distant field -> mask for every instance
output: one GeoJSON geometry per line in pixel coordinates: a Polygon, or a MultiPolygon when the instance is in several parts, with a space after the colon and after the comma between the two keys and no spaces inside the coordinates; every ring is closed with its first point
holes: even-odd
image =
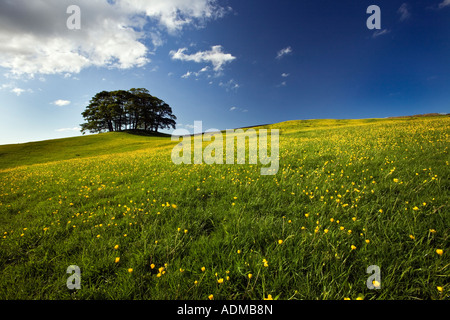
{"type": "Polygon", "coordinates": [[[174,144],[169,137],[156,137],[125,133],[110,133],[0,147],[0,299],[262,299],[270,297],[277,299],[447,299],[450,295],[450,277],[449,150],[450,116],[391,119],[290,121],[261,127],[280,129],[280,168],[275,176],[260,176],[261,165],[174,165],[170,159],[174,144]],[[78,265],[81,271],[81,289],[69,290],[65,284],[69,276],[65,271],[69,265],[78,265]],[[381,273],[380,290],[371,290],[365,285],[369,275],[365,270],[372,265],[379,266],[381,273]]]}

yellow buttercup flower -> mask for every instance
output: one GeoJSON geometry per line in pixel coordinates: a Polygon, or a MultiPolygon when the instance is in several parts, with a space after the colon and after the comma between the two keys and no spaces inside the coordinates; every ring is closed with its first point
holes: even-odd
{"type": "Polygon", "coordinates": [[[357,247],[355,245],[351,245],[351,250],[356,250],[357,247]]]}
{"type": "Polygon", "coordinates": [[[120,261],[120,257],[116,257],[115,259],[115,263],[118,263],[120,261]]]}
{"type": "Polygon", "coordinates": [[[130,273],[134,272],[133,271],[133,268],[129,268],[128,271],[130,273]]]}
{"type": "Polygon", "coordinates": [[[264,298],[264,300],[273,300],[272,296],[270,293],[267,298],[264,298]]]}
{"type": "Polygon", "coordinates": [[[119,245],[115,245],[114,248],[116,251],[119,247],[119,245]]]}
{"type": "Polygon", "coordinates": [[[208,298],[209,300],[213,300],[214,298],[213,294],[209,295],[208,298]]]}
{"type": "Polygon", "coordinates": [[[443,250],[441,249],[436,249],[436,253],[439,255],[443,255],[443,250]]]}

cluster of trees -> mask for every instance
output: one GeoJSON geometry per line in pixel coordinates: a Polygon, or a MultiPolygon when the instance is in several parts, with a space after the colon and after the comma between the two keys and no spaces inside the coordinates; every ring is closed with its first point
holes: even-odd
{"type": "Polygon", "coordinates": [[[91,99],[90,103],[82,114],[86,122],[81,125],[81,131],[83,134],[87,131],[94,133],[109,131],[135,130],[137,129],[156,132],[160,129],[175,129],[177,116],[173,115],[171,107],[162,100],[151,95],[147,89],[141,88],[134,88],[129,90],[105,91],[98,93],[91,99]]]}

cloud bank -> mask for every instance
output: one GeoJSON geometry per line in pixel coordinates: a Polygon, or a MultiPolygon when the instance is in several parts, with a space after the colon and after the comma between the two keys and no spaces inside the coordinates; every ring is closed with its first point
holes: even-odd
{"type": "MultiPolygon", "coordinates": [[[[181,31],[188,26],[202,27],[208,20],[220,18],[228,11],[219,6],[215,0],[118,0],[114,1],[100,0],[32,0],[0,1],[0,67],[6,68],[11,75],[20,75],[26,74],[32,76],[39,74],[79,73],[83,69],[89,67],[100,67],[126,69],[143,66],[150,62],[149,53],[163,43],[164,34],[174,34],[181,31]],[[73,4],[79,6],[81,15],[80,30],[70,30],[67,26],[67,21],[71,16],[66,9],[73,4]],[[144,26],[150,23],[154,26],[144,33],[144,26]]],[[[220,68],[221,64],[215,61],[215,67],[220,68]]]]}

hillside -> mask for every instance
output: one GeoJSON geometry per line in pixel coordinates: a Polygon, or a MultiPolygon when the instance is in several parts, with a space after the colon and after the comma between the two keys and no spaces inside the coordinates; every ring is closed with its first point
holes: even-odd
{"type": "Polygon", "coordinates": [[[24,165],[28,165],[80,158],[91,157],[102,155],[134,151],[147,148],[156,148],[172,144],[170,140],[170,136],[162,134],[144,134],[134,131],[126,132],[111,132],[77,137],[49,140],[19,144],[0,145],[0,169],[11,168],[24,165]]]}
{"type": "Polygon", "coordinates": [[[330,120],[296,120],[262,127],[280,129],[279,168],[274,175],[261,175],[262,164],[174,164],[171,159],[172,141],[167,137],[150,137],[125,133],[112,133],[12,146],[1,146],[3,168],[0,172],[0,299],[88,299],[257,300],[268,298],[284,300],[297,299],[362,299],[373,300],[448,299],[450,274],[448,256],[450,252],[449,168],[450,117],[422,117],[402,119],[330,120]],[[80,289],[67,288],[67,267],[77,265],[81,273],[80,289]],[[369,266],[381,269],[380,290],[374,290],[367,285],[369,266]]]}
{"type": "MultiPolygon", "coordinates": [[[[176,144],[170,140],[170,135],[159,133],[156,134],[130,130],[122,132],[112,132],[76,137],[58,139],[18,144],[0,145],[0,169],[12,168],[24,165],[29,165],[63,160],[78,159],[103,155],[135,151],[150,148],[157,148],[176,144]]],[[[256,128],[280,129],[282,133],[291,134],[315,130],[315,131],[346,126],[352,126],[365,125],[377,122],[401,121],[405,119],[373,119],[351,120],[317,119],[319,120],[299,120],[287,121],[282,123],[258,126],[252,128],[256,128]]],[[[245,126],[244,130],[250,128],[245,126]]]]}

